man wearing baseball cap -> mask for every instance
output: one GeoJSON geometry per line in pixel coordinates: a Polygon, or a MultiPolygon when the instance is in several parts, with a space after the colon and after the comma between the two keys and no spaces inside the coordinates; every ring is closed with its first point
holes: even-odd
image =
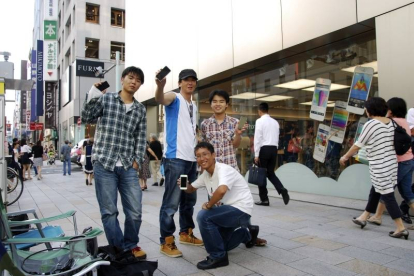
{"type": "Polygon", "coordinates": [[[180,218],[179,243],[198,246],[203,246],[203,241],[194,236],[193,231],[195,225],[193,219],[194,206],[197,200],[196,193],[188,194],[181,190],[177,185],[177,181],[181,175],[187,175],[190,183],[194,182],[197,178],[196,161],[193,150],[197,142],[196,132],[197,107],[192,101],[192,97],[197,85],[197,75],[195,71],[191,69],[185,69],[180,72],[178,84],[180,88],[180,93],[170,92],[164,94],[164,87],[166,83],[166,79],[159,80],[155,78],[157,88],[155,94],[155,100],[160,104],[165,105],[165,116],[164,133],[165,137],[164,152],[165,188],[160,214],[160,241],[161,245],[160,252],[170,257],[182,257],[182,252],[175,246],[174,235],[175,230],[174,215],[178,209],[180,218]]]}

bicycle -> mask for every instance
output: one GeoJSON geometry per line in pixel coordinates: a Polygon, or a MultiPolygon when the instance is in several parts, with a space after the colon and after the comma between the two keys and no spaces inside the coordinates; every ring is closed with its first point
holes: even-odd
{"type": "Polygon", "coordinates": [[[7,188],[6,186],[7,192],[7,196],[5,204],[9,206],[13,204],[20,198],[22,194],[24,189],[24,185],[18,173],[13,168],[9,167],[7,169],[7,188]]]}

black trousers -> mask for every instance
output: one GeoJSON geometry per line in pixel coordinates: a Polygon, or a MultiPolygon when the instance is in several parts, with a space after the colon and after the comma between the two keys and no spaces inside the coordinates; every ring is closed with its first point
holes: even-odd
{"type": "Polygon", "coordinates": [[[367,212],[372,213],[376,213],[376,210],[380,200],[384,203],[392,219],[402,218],[401,217],[401,211],[395,198],[394,192],[387,194],[381,194],[376,192],[373,186],[372,185],[370,192],[367,205],[365,209],[367,212]]]}
{"type": "MultiPolygon", "coordinates": [[[[267,177],[271,183],[272,183],[279,194],[286,190],[283,185],[275,174],[274,169],[276,164],[277,156],[277,146],[264,146],[260,148],[259,159],[259,167],[266,168],[267,170],[267,177]]],[[[268,201],[268,191],[265,185],[264,187],[259,187],[259,195],[261,201],[268,201]]]]}

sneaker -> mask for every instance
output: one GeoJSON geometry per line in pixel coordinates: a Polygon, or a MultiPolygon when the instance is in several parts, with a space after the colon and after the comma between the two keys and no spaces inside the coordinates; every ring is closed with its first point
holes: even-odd
{"type": "Polygon", "coordinates": [[[197,263],[197,268],[201,269],[202,270],[212,269],[225,266],[228,266],[229,264],[227,253],[226,254],[223,258],[219,259],[213,259],[208,256],[206,259],[197,263]]]}
{"type": "Polygon", "coordinates": [[[170,257],[176,258],[177,257],[182,257],[182,253],[177,247],[175,244],[174,240],[174,236],[170,236],[165,238],[165,243],[160,245],[160,252],[170,257]]]}
{"type": "Polygon", "coordinates": [[[179,242],[183,244],[186,244],[198,246],[202,246],[204,245],[203,241],[194,236],[193,232],[191,228],[189,228],[188,231],[188,233],[184,232],[180,232],[180,237],[179,242]]]}
{"type": "Polygon", "coordinates": [[[147,258],[146,252],[144,251],[139,247],[136,247],[132,249],[132,255],[134,255],[134,257],[140,260],[143,260],[147,258]]]}

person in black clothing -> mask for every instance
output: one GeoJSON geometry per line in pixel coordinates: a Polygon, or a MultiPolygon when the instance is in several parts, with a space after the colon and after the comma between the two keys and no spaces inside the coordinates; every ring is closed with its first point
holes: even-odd
{"type": "Polygon", "coordinates": [[[151,155],[149,156],[150,158],[150,168],[152,176],[153,176],[154,182],[153,186],[158,186],[158,179],[160,179],[160,186],[164,185],[163,184],[163,179],[160,172],[160,168],[162,156],[163,155],[161,143],[159,142],[157,137],[153,132],[150,136],[150,149],[154,152],[155,156],[151,155]]]}
{"type": "Polygon", "coordinates": [[[42,169],[43,161],[43,147],[41,144],[41,140],[37,141],[36,145],[32,147],[32,151],[34,159],[33,162],[34,165],[37,170],[37,179],[39,180],[43,178],[41,173],[42,169]]]}

